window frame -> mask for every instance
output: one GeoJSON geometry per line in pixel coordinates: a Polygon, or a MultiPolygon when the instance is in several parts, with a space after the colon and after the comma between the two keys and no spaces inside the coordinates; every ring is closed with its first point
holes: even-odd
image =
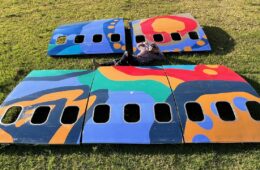
{"type": "Polygon", "coordinates": [[[142,43],[146,41],[146,39],[145,35],[139,34],[141,35],[135,35],[135,41],[138,45],[138,43],[142,43]],[[138,42],[137,41],[137,37],[140,36],[144,37],[144,41],[138,42]]]}
{"type": "Polygon", "coordinates": [[[79,117],[80,107],[76,106],[67,106],[65,107],[64,107],[61,113],[60,118],[60,124],[65,125],[73,125],[77,122],[79,117]],[[65,109],[69,107],[77,107],[78,109],[77,117],[75,122],[73,123],[67,124],[69,123],[62,123],[62,119],[65,109]]]}
{"type": "Polygon", "coordinates": [[[180,35],[181,34],[177,32],[173,32],[170,34],[171,36],[172,41],[176,42],[175,41],[177,42],[182,40],[182,36],[180,35]],[[180,39],[179,40],[175,40],[172,38],[172,34],[178,34],[180,37],[180,39]]]}
{"type": "Polygon", "coordinates": [[[58,36],[55,42],[55,45],[65,45],[67,43],[68,39],[66,35],[61,35],[63,36],[58,36]],[[57,44],[57,41],[59,37],[65,37],[66,38],[64,42],[65,43],[59,44],[57,44]]]}
{"type": "Polygon", "coordinates": [[[121,41],[121,34],[117,33],[112,33],[110,37],[110,41],[113,43],[116,43],[121,41]],[[117,41],[112,41],[112,36],[114,35],[119,35],[119,40],[117,41]]]}
{"type": "Polygon", "coordinates": [[[31,116],[30,120],[30,124],[34,126],[40,126],[46,124],[47,121],[48,123],[49,118],[53,108],[51,106],[47,105],[39,105],[41,106],[36,106],[38,107],[34,108],[34,111],[32,115],[31,116]],[[32,123],[32,119],[35,113],[35,111],[40,107],[49,107],[50,109],[50,110],[46,119],[43,123],[38,124],[32,123]]]}
{"type": "Polygon", "coordinates": [[[155,103],[153,109],[154,107],[154,119],[157,123],[161,124],[165,124],[169,123],[173,121],[173,114],[172,109],[170,104],[166,102],[157,102],[155,103]],[[168,105],[170,109],[170,113],[171,119],[169,121],[165,122],[158,121],[156,118],[156,114],[155,109],[156,104],[164,104],[168,105]]]}
{"type": "Polygon", "coordinates": [[[92,112],[92,122],[95,124],[106,124],[110,122],[111,114],[111,110],[112,110],[110,105],[106,103],[99,103],[95,105],[92,112]],[[99,105],[105,105],[109,106],[109,111],[108,120],[105,122],[99,123],[101,122],[96,122],[94,119],[95,114],[95,110],[97,106],[101,106],[99,105]]]}
{"type": "Polygon", "coordinates": [[[158,43],[162,43],[164,41],[164,37],[163,34],[157,33],[159,34],[153,34],[153,38],[154,42],[158,43]],[[156,41],[154,37],[155,36],[156,36],[159,35],[162,37],[162,41],[156,41]]]}
{"type": "Polygon", "coordinates": [[[3,116],[1,117],[0,124],[4,126],[9,126],[15,124],[20,118],[23,113],[24,109],[24,107],[20,105],[15,105],[11,106],[5,109],[3,116]],[[22,110],[18,113],[20,114],[18,115],[16,120],[12,123],[10,123],[6,124],[2,122],[2,120],[9,109],[13,107],[20,107],[21,109],[22,110]]]}
{"type": "Polygon", "coordinates": [[[74,44],[83,44],[85,41],[85,35],[81,34],[77,35],[76,35],[74,39],[74,44]],[[80,43],[78,43],[75,41],[77,36],[83,36],[83,41],[80,43]]]}
{"type": "Polygon", "coordinates": [[[205,121],[205,115],[202,107],[200,103],[195,101],[188,101],[184,103],[185,115],[186,113],[187,118],[192,122],[198,122],[196,123],[201,122],[205,121]],[[203,119],[200,121],[195,121],[190,119],[188,115],[189,115],[187,111],[186,105],[190,103],[195,103],[199,105],[202,111],[203,119]]]}
{"type": "Polygon", "coordinates": [[[104,42],[103,41],[103,36],[105,35],[101,34],[93,34],[92,39],[92,43],[96,44],[104,42]],[[97,42],[94,41],[94,37],[96,36],[101,36],[101,41],[97,42]]]}
{"type": "Polygon", "coordinates": [[[224,122],[234,122],[238,120],[238,118],[234,109],[231,103],[227,101],[216,101],[215,104],[216,110],[220,120],[224,122]],[[235,118],[234,120],[224,120],[220,117],[217,105],[217,103],[219,103],[220,102],[224,102],[229,104],[231,108],[235,118]]]}
{"type": "Polygon", "coordinates": [[[141,120],[141,105],[140,105],[137,103],[127,103],[123,105],[123,121],[128,124],[136,124],[140,122],[141,120]],[[127,106],[128,105],[137,105],[139,109],[139,117],[138,121],[134,122],[129,122],[125,120],[125,106],[127,106]]]}

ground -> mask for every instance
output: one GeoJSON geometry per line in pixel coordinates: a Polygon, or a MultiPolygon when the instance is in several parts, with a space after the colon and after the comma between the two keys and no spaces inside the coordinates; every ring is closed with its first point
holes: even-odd
{"type": "MultiPolygon", "coordinates": [[[[211,53],[196,54],[166,55],[171,64],[224,64],[238,73],[251,83],[259,94],[260,90],[260,2],[256,0],[213,0],[209,1],[203,0],[162,0],[158,1],[154,0],[145,1],[141,0],[95,0],[59,1],[39,1],[35,0],[28,1],[1,0],[0,6],[0,104],[8,93],[33,69],[91,69],[91,60],[87,58],[63,58],[55,59],[47,56],[47,46],[53,30],[59,25],[67,23],[97,19],[123,17],[130,20],[165,14],[191,13],[205,29],[213,49],[211,53]]],[[[71,146],[0,146],[0,169],[62,169],[66,168],[73,169],[104,169],[212,169],[260,169],[260,144],[210,144],[206,145],[105,145],[71,146]]],[[[109,59],[113,56],[102,56],[98,61],[109,59]]]]}

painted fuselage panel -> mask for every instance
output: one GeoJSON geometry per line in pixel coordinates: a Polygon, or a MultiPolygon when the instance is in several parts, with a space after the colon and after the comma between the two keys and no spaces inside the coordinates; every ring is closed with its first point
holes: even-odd
{"type": "Polygon", "coordinates": [[[32,71],[10,94],[3,103],[0,109],[0,118],[1,120],[7,110],[13,106],[20,106],[23,108],[17,120],[11,124],[0,124],[0,143],[15,143],[38,144],[79,144],[80,140],[81,130],[91,84],[94,76],[94,72],[81,70],[48,70],[44,71],[32,71]],[[66,106],[76,106],[80,109],[75,124],[63,124],[60,122],[62,113],[66,106]],[[41,106],[47,106],[51,108],[49,115],[46,122],[42,124],[32,124],[31,119],[35,110],[41,106]]]}
{"type": "Polygon", "coordinates": [[[169,85],[162,68],[158,67],[149,68],[149,67],[144,68],[134,67],[102,67],[97,70],[91,92],[91,96],[96,96],[96,100],[94,103],[93,107],[88,108],[83,133],[82,143],[137,143],[141,144],[158,143],[182,143],[182,138],[181,129],[179,124],[175,106],[169,85]],[[157,103],[167,103],[171,106],[172,114],[172,121],[168,123],[159,123],[155,121],[154,106],[157,103]],[[99,104],[106,104],[110,106],[110,120],[106,123],[95,123],[93,119],[94,106],[99,104]],[[127,104],[138,104],[140,108],[140,121],[133,123],[129,123],[124,120],[124,106],[127,104]]]}
{"type": "Polygon", "coordinates": [[[211,49],[209,42],[202,28],[196,20],[189,14],[180,14],[178,15],[172,15],[158,16],[146,19],[136,20],[130,23],[133,51],[136,55],[139,51],[137,45],[136,36],[143,35],[146,41],[151,43],[154,42],[158,45],[161,51],[165,53],[170,52],[180,52],[203,51],[210,51],[211,49]],[[163,36],[163,40],[159,42],[154,40],[154,34],[159,34],[163,36]],[[179,33],[181,40],[176,40],[172,39],[171,34],[173,33],[179,33]],[[196,32],[198,36],[198,39],[191,39],[189,36],[189,32],[196,32]]]}
{"type": "Polygon", "coordinates": [[[66,56],[73,55],[96,54],[122,53],[125,51],[125,32],[124,23],[123,19],[119,18],[113,18],[115,19],[98,20],[73,24],[61,26],[56,29],[53,34],[50,41],[48,48],[48,55],[53,56],[66,56]],[[111,42],[111,34],[120,34],[120,40],[115,42],[111,42]],[[81,43],[75,43],[75,37],[78,35],[83,35],[85,40],[81,43]],[[93,42],[93,35],[102,35],[102,42],[93,42]],[[63,36],[66,37],[66,42],[63,44],[57,44],[56,42],[58,38],[63,36]]]}
{"type": "Polygon", "coordinates": [[[215,65],[199,65],[195,66],[164,66],[164,68],[172,87],[183,129],[185,143],[226,143],[249,142],[260,142],[260,137],[258,129],[260,128],[260,122],[253,119],[250,115],[246,105],[246,101],[255,101],[260,102],[260,98],[256,92],[244,79],[234,72],[226,67],[215,65]],[[185,105],[188,102],[196,102],[200,104],[205,118],[201,121],[191,121],[187,116],[185,105]],[[234,121],[225,121],[221,119],[217,110],[216,105],[217,102],[228,102],[232,108],[236,118],[234,121]]]}

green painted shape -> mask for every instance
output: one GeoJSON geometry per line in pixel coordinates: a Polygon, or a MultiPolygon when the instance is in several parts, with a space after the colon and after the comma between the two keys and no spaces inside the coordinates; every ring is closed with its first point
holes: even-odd
{"type": "Polygon", "coordinates": [[[87,74],[83,75],[77,77],[79,81],[81,84],[91,86],[95,75],[95,71],[91,72],[87,74]]]}
{"type": "Polygon", "coordinates": [[[81,49],[80,45],[73,45],[75,46],[68,47],[56,54],[59,55],[67,55],[80,54],[81,53],[81,49]]]}
{"type": "Polygon", "coordinates": [[[71,73],[80,72],[87,71],[85,70],[34,70],[30,72],[27,76],[28,77],[46,77],[55,76],[59,76],[71,73]]]}
{"type": "Polygon", "coordinates": [[[163,84],[159,82],[152,80],[146,80],[126,81],[114,81],[107,78],[102,74],[100,72],[96,71],[96,73],[92,87],[92,92],[97,90],[106,89],[110,91],[141,91],[152,96],[155,101],[155,102],[159,102],[166,101],[167,99],[171,94],[171,89],[163,84]]]}
{"type": "Polygon", "coordinates": [[[49,51],[56,47],[58,45],[54,44],[49,44],[48,47],[48,51],[49,51]]]}

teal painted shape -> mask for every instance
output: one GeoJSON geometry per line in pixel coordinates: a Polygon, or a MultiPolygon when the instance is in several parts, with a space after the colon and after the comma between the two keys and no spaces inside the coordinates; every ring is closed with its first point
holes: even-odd
{"type": "MultiPolygon", "coordinates": [[[[77,72],[83,72],[87,70],[34,70],[28,74],[27,77],[43,77],[58,76],[64,75],[77,72]]],[[[85,76],[87,76],[86,74],[85,76]]]]}
{"type": "Polygon", "coordinates": [[[97,71],[95,76],[95,80],[94,83],[92,87],[92,91],[100,90],[102,89],[106,89],[110,91],[141,91],[152,96],[155,101],[157,102],[161,102],[166,100],[171,94],[171,89],[165,85],[159,82],[152,80],[145,80],[125,81],[115,81],[111,80],[106,77],[101,73],[97,71]]]}
{"type": "Polygon", "coordinates": [[[197,66],[195,65],[164,65],[163,68],[166,69],[172,69],[170,68],[174,69],[178,69],[189,70],[194,71],[195,67],[197,66]]]}
{"type": "Polygon", "coordinates": [[[80,54],[82,50],[81,49],[80,45],[73,45],[75,46],[68,47],[57,54],[60,55],[69,55],[80,54]]]}

